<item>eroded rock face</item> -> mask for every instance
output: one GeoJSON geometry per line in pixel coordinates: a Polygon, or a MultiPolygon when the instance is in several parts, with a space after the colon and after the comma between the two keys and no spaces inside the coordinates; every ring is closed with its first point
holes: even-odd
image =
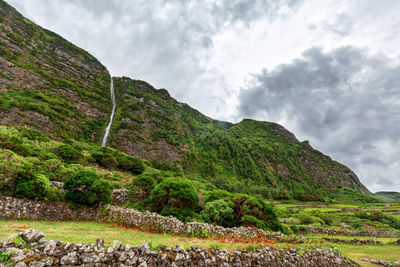
{"type": "MultiPolygon", "coordinates": [[[[104,241],[98,240],[95,245],[88,245],[65,243],[58,240],[44,240],[44,233],[31,229],[15,235],[0,243],[0,252],[10,253],[12,265],[17,266],[57,266],[61,265],[68,266],[149,266],[329,266],[350,266],[355,263],[349,262],[345,257],[333,249],[327,250],[316,249],[312,251],[298,251],[297,249],[283,250],[267,247],[251,252],[240,250],[229,252],[224,249],[218,249],[210,250],[193,246],[189,250],[178,245],[174,248],[167,248],[160,251],[152,251],[147,243],[139,246],[132,246],[124,245],[118,241],[113,241],[113,246],[105,250],[103,246],[104,241]],[[23,244],[13,241],[19,237],[30,241],[23,244]]],[[[6,266],[1,262],[0,266],[6,266]]]]}

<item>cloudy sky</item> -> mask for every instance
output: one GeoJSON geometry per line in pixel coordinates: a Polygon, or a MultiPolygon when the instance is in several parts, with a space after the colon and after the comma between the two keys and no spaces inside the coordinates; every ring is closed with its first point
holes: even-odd
{"type": "Polygon", "coordinates": [[[127,76],[148,81],[158,88],[165,88],[178,100],[189,104],[207,115],[217,119],[237,122],[244,118],[252,118],[277,122],[294,132],[300,140],[309,140],[313,146],[353,169],[365,185],[372,191],[387,190],[400,190],[400,18],[400,0],[360,0],[356,1],[336,0],[226,0],[204,1],[173,0],[6,0],[24,15],[40,25],[56,32],[96,56],[114,76],[127,76]]]}

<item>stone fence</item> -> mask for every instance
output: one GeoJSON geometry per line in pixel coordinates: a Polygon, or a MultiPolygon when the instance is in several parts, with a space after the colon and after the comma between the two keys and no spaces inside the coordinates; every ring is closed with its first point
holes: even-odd
{"type": "Polygon", "coordinates": [[[400,231],[359,231],[341,230],[319,227],[307,226],[305,230],[299,230],[298,233],[305,234],[309,233],[316,234],[336,235],[353,236],[363,236],[368,237],[366,236],[375,237],[388,237],[395,238],[400,237],[400,231]]]}
{"type": "Polygon", "coordinates": [[[305,251],[299,251],[295,249],[285,250],[267,247],[250,252],[243,250],[230,251],[217,249],[212,250],[195,247],[188,249],[178,246],[174,248],[166,248],[159,251],[152,251],[147,243],[139,246],[124,245],[118,241],[113,241],[112,246],[105,248],[103,239],[97,239],[95,244],[88,245],[69,243],[64,243],[58,240],[46,240],[43,233],[29,228],[27,231],[18,233],[4,241],[0,243],[0,251],[2,255],[0,266],[6,266],[11,265],[19,267],[32,266],[131,266],[145,267],[166,266],[216,266],[220,267],[237,266],[322,266],[326,267],[335,266],[355,266],[355,262],[350,262],[342,255],[333,249],[327,250],[316,249],[305,251]]]}

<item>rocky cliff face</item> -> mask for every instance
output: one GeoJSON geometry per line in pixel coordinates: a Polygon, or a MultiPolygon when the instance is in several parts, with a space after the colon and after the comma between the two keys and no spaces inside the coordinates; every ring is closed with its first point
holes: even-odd
{"type": "MultiPolygon", "coordinates": [[[[230,191],[262,195],[266,197],[285,198],[294,196],[312,198],[323,190],[331,190],[340,185],[350,187],[365,192],[369,192],[351,170],[312,148],[307,142],[299,142],[294,135],[278,124],[246,119],[236,124],[214,120],[205,116],[191,107],[172,98],[165,89],[155,89],[148,83],[124,77],[113,79],[118,104],[108,143],[112,147],[132,155],[149,160],[154,167],[177,172],[204,183],[210,188],[218,187],[230,191]]],[[[109,85],[110,78],[106,68],[87,52],[75,46],[56,34],[42,28],[29,21],[2,0],[0,2],[0,124],[15,125],[25,125],[44,132],[57,139],[73,138],[99,143],[105,128],[111,108],[109,85]]]]}
{"type": "Polygon", "coordinates": [[[0,123],[11,125],[28,125],[33,128],[43,131],[54,137],[81,137],[87,140],[97,140],[102,131],[111,108],[109,88],[110,77],[106,68],[87,52],[77,47],[60,36],[36,25],[24,17],[2,0],[0,4],[0,123]]]}

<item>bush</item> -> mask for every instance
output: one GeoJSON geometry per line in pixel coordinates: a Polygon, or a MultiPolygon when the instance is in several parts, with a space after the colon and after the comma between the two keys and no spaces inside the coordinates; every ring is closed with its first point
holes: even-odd
{"type": "Polygon", "coordinates": [[[112,188],[109,182],[105,180],[100,178],[97,173],[91,170],[82,170],[77,172],[65,181],[64,188],[66,190],[65,199],[70,202],[77,205],[84,205],[93,206],[102,203],[109,203],[112,191],[112,188]]]}
{"type": "MultiPolygon", "coordinates": [[[[248,215],[254,217],[258,220],[262,221],[262,224],[258,223],[254,226],[261,225],[264,227],[260,229],[268,230],[282,231],[282,226],[278,220],[278,218],[274,209],[271,205],[267,203],[263,200],[258,198],[246,196],[247,198],[242,203],[240,209],[239,207],[240,213],[244,216],[248,215]]],[[[240,196],[234,203],[239,199],[239,202],[243,200],[240,196]]],[[[249,222],[249,220],[246,221],[249,222]]]]}
{"type": "Polygon", "coordinates": [[[233,211],[233,221],[232,226],[237,226],[244,225],[260,227],[265,230],[282,231],[282,226],[279,221],[275,209],[269,204],[262,199],[253,197],[245,194],[233,194],[223,190],[215,190],[208,192],[204,195],[204,199],[206,203],[206,210],[208,203],[211,203],[217,200],[223,200],[233,211]]]}
{"type": "Polygon", "coordinates": [[[234,224],[233,210],[230,206],[226,201],[219,199],[221,200],[216,200],[207,203],[202,211],[201,210],[200,217],[201,219],[206,222],[224,226],[225,227],[232,227],[234,224]]]}
{"type": "Polygon", "coordinates": [[[123,170],[129,171],[135,174],[140,174],[144,172],[145,167],[143,163],[140,159],[130,156],[116,150],[106,147],[97,147],[91,154],[92,158],[98,163],[102,166],[106,168],[119,168],[123,170]]]}
{"type": "Polygon", "coordinates": [[[129,171],[135,174],[142,174],[145,168],[143,162],[139,159],[131,156],[125,155],[120,155],[117,160],[119,168],[129,171]]]}
{"type": "Polygon", "coordinates": [[[214,190],[206,193],[203,197],[205,202],[211,202],[215,200],[226,199],[232,196],[232,194],[224,190],[214,190]]]}
{"type": "Polygon", "coordinates": [[[325,223],[323,224],[325,224],[329,226],[332,225],[332,224],[334,220],[334,216],[332,214],[324,213],[320,213],[316,215],[325,223]]]}
{"type": "Polygon", "coordinates": [[[21,127],[20,129],[22,132],[22,136],[30,140],[37,141],[42,141],[47,142],[51,140],[44,134],[36,130],[28,129],[30,128],[21,127]]]}
{"type": "Polygon", "coordinates": [[[152,191],[149,197],[149,201],[151,206],[154,211],[158,212],[163,215],[171,215],[176,217],[181,220],[186,221],[191,217],[195,216],[195,209],[198,205],[199,201],[198,195],[192,183],[188,180],[180,178],[167,178],[155,187],[152,191]]]}
{"type": "Polygon", "coordinates": [[[135,201],[141,201],[149,197],[152,190],[153,190],[157,183],[155,179],[155,178],[146,174],[142,174],[137,177],[133,179],[132,180],[131,184],[129,187],[129,195],[133,197],[135,201]]]}
{"type": "Polygon", "coordinates": [[[39,174],[37,169],[33,167],[33,165],[25,162],[22,167],[14,181],[13,191],[13,195],[17,197],[24,198],[24,197],[32,199],[46,199],[47,194],[50,188],[49,181],[47,177],[41,174],[39,174]]]}
{"type": "Polygon", "coordinates": [[[58,153],[63,160],[67,163],[79,163],[79,162],[82,157],[83,156],[81,151],[77,149],[72,146],[67,144],[62,144],[64,145],[60,145],[58,149],[58,153]]]}
{"type": "Polygon", "coordinates": [[[313,217],[303,212],[301,212],[300,214],[299,212],[298,218],[300,222],[300,224],[311,224],[315,222],[313,221],[315,221],[313,217]]]}

